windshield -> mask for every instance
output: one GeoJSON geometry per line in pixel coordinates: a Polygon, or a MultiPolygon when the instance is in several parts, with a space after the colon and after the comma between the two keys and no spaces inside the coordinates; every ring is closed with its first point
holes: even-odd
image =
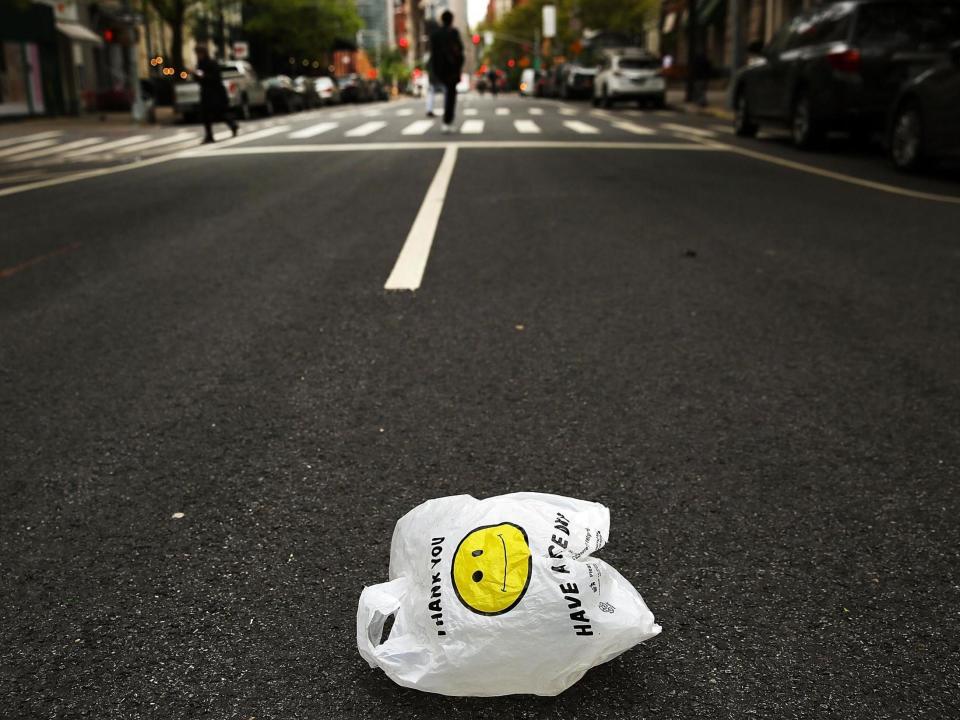
{"type": "Polygon", "coordinates": [[[621,58],[619,62],[619,67],[622,69],[632,70],[647,69],[654,69],[660,67],[660,62],[654,58],[621,58]]]}
{"type": "Polygon", "coordinates": [[[859,43],[868,46],[878,46],[891,50],[945,50],[954,42],[960,39],[960,4],[949,2],[933,3],[900,2],[868,4],[861,7],[857,25],[859,43]]]}

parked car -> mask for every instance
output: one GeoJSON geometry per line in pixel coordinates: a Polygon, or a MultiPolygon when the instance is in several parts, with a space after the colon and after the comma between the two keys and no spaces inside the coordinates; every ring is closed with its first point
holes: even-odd
{"type": "Polygon", "coordinates": [[[658,107],[665,107],[666,85],[661,60],[656,55],[641,49],[628,48],[620,50],[611,50],[604,53],[599,65],[593,88],[593,104],[609,108],[617,101],[628,100],[638,101],[641,105],[652,104],[658,107]]]}
{"type": "Polygon", "coordinates": [[[947,60],[925,71],[908,82],[901,91],[890,115],[887,147],[893,164],[899,169],[908,170],[916,169],[927,161],[942,158],[960,158],[960,39],[952,44],[947,60]]]}
{"type": "Polygon", "coordinates": [[[597,66],[600,58],[592,51],[584,51],[575,61],[565,64],[561,73],[559,85],[559,97],[563,99],[580,98],[587,98],[592,97],[595,77],[597,72],[597,66]]]}
{"type": "Polygon", "coordinates": [[[532,68],[525,68],[521,73],[519,87],[519,92],[520,96],[525,96],[530,97],[534,95],[536,85],[539,74],[537,71],[532,68]]]}
{"type": "MultiPolygon", "coordinates": [[[[227,92],[230,107],[236,111],[241,118],[250,119],[254,109],[262,110],[266,115],[272,114],[274,108],[264,85],[259,79],[252,66],[247,61],[221,61],[220,68],[224,86],[227,92]]],[[[174,84],[173,96],[175,113],[183,119],[193,119],[199,115],[200,90],[199,84],[194,81],[185,81],[174,84]]]]}
{"type": "Polygon", "coordinates": [[[347,75],[337,79],[338,84],[343,102],[365,102],[370,100],[369,91],[367,84],[357,73],[347,75]]]}
{"type": "Polygon", "coordinates": [[[389,100],[389,92],[386,85],[380,79],[372,79],[367,82],[370,99],[372,101],[384,101],[389,100]]]}
{"type": "Polygon", "coordinates": [[[316,89],[315,83],[315,79],[307,76],[299,76],[293,80],[295,90],[301,97],[303,102],[303,106],[308,109],[320,107],[322,103],[320,96],[316,89]]]}
{"type": "Polygon", "coordinates": [[[551,98],[560,97],[560,88],[562,81],[562,75],[565,65],[563,64],[558,64],[543,73],[543,76],[537,86],[539,96],[551,98]]]}
{"type": "Polygon", "coordinates": [[[954,0],[848,0],[804,12],[790,20],[764,49],[752,42],[748,49],[759,56],[737,75],[734,82],[735,130],[739,136],[753,136],[762,122],[788,123],[796,146],[813,147],[828,131],[839,130],[869,133],[883,128],[891,105],[903,84],[931,66],[960,34],[960,5],[954,0]]]}
{"type": "Polygon", "coordinates": [[[275,109],[279,112],[293,113],[304,109],[304,99],[297,91],[291,78],[285,75],[279,75],[263,80],[267,90],[267,95],[275,109]]]}
{"type": "Polygon", "coordinates": [[[339,104],[341,101],[340,90],[336,82],[330,77],[324,76],[315,79],[315,87],[322,103],[326,105],[339,104]]]}

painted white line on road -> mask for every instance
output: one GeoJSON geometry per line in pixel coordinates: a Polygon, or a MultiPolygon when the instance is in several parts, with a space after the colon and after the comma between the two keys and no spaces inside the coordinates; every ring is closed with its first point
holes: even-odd
{"type": "Polygon", "coordinates": [[[514,120],[514,126],[518,133],[525,134],[537,134],[541,132],[540,128],[533,120],[524,120],[514,120]]]}
{"type": "Polygon", "coordinates": [[[510,108],[500,107],[495,109],[495,114],[499,116],[505,116],[510,114],[510,108]]]}
{"type": "Polygon", "coordinates": [[[0,189],[0,197],[8,196],[30,191],[84,180],[127,171],[170,161],[179,155],[175,153],[106,168],[102,168],[63,175],[57,177],[8,188],[0,189]]]}
{"type": "Polygon", "coordinates": [[[0,139],[0,147],[5,147],[11,145],[35,141],[52,139],[61,136],[63,131],[46,131],[17,137],[0,139]]]}
{"type": "MultiPolygon", "coordinates": [[[[218,148],[228,147],[290,131],[291,126],[287,124],[281,124],[275,126],[261,129],[248,133],[243,134],[221,141],[219,132],[213,136],[218,141],[216,148],[209,146],[207,150],[212,151],[218,148]]],[[[231,131],[223,131],[228,134],[231,131]]]]}
{"type": "Polygon", "coordinates": [[[114,149],[142,142],[148,139],[150,135],[138,135],[117,140],[70,152],[63,154],[67,158],[73,158],[80,157],[114,149]]]}
{"type": "Polygon", "coordinates": [[[564,121],[563,124],[569,129],[581,134],[599,134],[599,129],[586,123],[579,121],[564,121]]]}
{"type": "Polygon", "coordinates": [[[178,158],[213,157],[225,157],[233,155],[286,154],[307,153],[422,150],[434,150],[453,146],[463,149],[568,149],[684,151],[713,151],[723,147],[712,143],[672,142],[554,141],[496,141],[484,140],[457,142],[438,141],[425,141],[353,143],[307,144],[231,148],[214,154],[208,153],[199,148],[179,154],[178,158]]]}
{"type": "Polygon", "coordinates": [[[303,139],[310,138],[329,131],[335,129],[339,123],[329,121],[316,124],[291,133],[287,136],[291,139],[303,139]]]}
{"type": "Polygon", "coordinates": [[[65,152],[71,150],[99,143],[103,141],[103,137],[93,137],[74,141],[61,145],[55,145],[36,150],[32,152],[17,155],[9,158],[10,161],[23,161],[65,152]]]}
{"type": "Polygon", "coordinates": [[[136,145],[125,147],[116,152],[123,154],[142,151],[175,143],[181,143],[186,141],[199,139],[199,134],[188,132],[182,132],[175,135],[164,137],[146,142],[136,145]]]}
{"type": "Polygon", "coordinates": [[[426,119],[424,120],[417,120],[404,128],[401,133],[403,135],[424,135],[434,124],[433,120],[426,119]]]}
{"type": "Polygon", "coordinates": [[[405,108],[397,111],[396,116],[400,117],[404,117],[411,116],[414,112],[412,108],[405,108]]]}
{"type": "Polygon", "coordinates": [[[388,123],[381,121],[372,121],[363,124],[350,130],[344,134],[348,137],[361,137],[370,135],[382,129],[388,123]]]}
{"type": "Polygon", "coordinates": [[[477,119],[470,119],[463,122],[460,128],[460,134],[481,134],[484,129],[484,121],[477,119]]]}
{"type": "Polygon", "coordinates": [[[478,109],[476,108],[467,108],[462,112],[466,116],[474,116],[478,114],[478,109]]]}
{"type": "Polygon", "coordinates": [[[449,184],[457,158],[457,145],[448,145],[445,150],[442,159],[395,264],[384,286],[385,290],[404,290],[413,291],[420,287],[449,184]]]}
{"type": "Polygon", "coordinates": [[[566,116],[571,116],[579,114],[576,109],[564,107],[559,108],[559,114],[566,116]]]}
{"type": "Polygon", "coordinates": [[[529,110],[529,114],[538,116],[543,115],[544,112],[542,108],[530,108],[529,110]]]}
{"type": "Polygon", "coordinates": [[[691,126],[669,123],[665,123],[660,126],[664,129],[679,133],[688,134],[706,138],[713,138],[718,135],[713,131],[691,126]]]}
{"type": "Polygon", "coordinates": [[[21,153],[25,153],[31,150],[49,147],[56,144],[58,142],[53,139],[48,139],[44,140],[40,140],[6,149],[4,150],[0,150],[0,157],[8,156],[21,153]]]}
{"type": "Polygon", "coordinates": [[[365,117],[377,117],[383,114],[382,110],[378,109],[368,110],[363,112],[362,115],[365,117]]]}
{"type": "Polygon", "coordinates": [[[615,128],[631,133],[641,135],[650,135],[655,134],[655,131],[650,128],[626,121],[615,121],[610,124],[615,128]]]}

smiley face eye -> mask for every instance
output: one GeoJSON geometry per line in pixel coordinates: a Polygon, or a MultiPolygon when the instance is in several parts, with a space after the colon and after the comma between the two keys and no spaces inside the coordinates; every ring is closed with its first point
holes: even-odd
{"type": "Polygon", "coordinates": [[[479,570],[476,570],[472,575],[472,580],[475,582],[479,582],[482,580],[483,576],[483,572],[479,570]]]}
{"type": "Polygon", "coordinates": [[[471,555],[474,557],[477,557],[483,554],[483,550],[482,549],[479,549],[472,551],[471,555]]]}

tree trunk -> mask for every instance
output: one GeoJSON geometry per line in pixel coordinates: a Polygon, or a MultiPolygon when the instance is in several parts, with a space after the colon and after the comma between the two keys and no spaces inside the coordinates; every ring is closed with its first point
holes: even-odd
{"type": "Polygon", "coordinates": [[[170,22],[172,37],[171,57],[173,66],[178,73],[184,69],[183,46],[183,37],[185,18],[185,7],[183,2],[175,2],[170,22]]]}

